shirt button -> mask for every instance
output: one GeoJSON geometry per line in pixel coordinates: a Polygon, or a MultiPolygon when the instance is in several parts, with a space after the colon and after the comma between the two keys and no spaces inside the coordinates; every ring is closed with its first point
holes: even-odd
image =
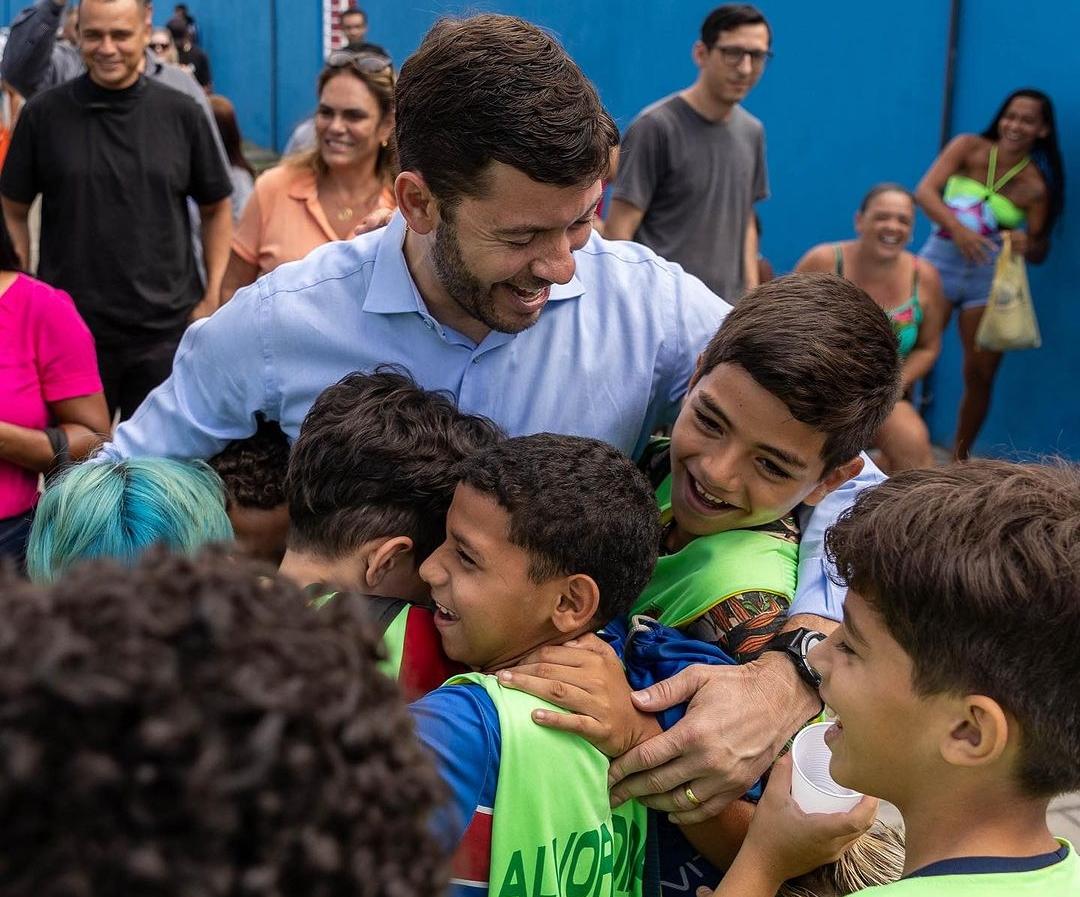
{"type": "Polygon", "coordinates": [[[472,364],[474,365],[478,364],[480,359],[478,357],[472,359],[472,364]]]}

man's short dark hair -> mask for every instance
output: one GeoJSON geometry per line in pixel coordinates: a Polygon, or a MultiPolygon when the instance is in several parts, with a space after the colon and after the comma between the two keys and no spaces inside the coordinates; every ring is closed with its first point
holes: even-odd
{"type": "Polygon", "coordinates": [[[707,47],[714,47],[722,32],[731,31],[743,26],[764,24],[768,32],[768,40],[771,45],[772,36],[771,27],[762,12],[750,4],[727,4],[714,9],[706,18],[701,27],[701,41],[707,47]]]}
{"type": "Polygon", "coordinates": [[[298,588],[282,578],[261,576],[265,569],[215,552],[198,558],[153,553],[132,569],[101,561],[82,565],[46,590],[7,583],[0,590],[0,696],[5,712],[0,748],[0,809],[5,841],[0,888],[4,894],[194,895],[439,894],[447,883],[442,852],[429,827],[443,792],[436,773],[418,742],[397,685],[376,671],[381,642],[353,602],[334,602],[314,614],[298,588]]]}
{"type": "Polygon", "coordinates": [[[827,534],[827,551],[840,575],[882,618],[888,630],[912,660],[914,690],[925,696],[944,692],[990,696],[1018,720],[1020,733],[1018,783],[1030,795],[1044,797],[1080,788],[1080,703],[1075,695],[1080,669],[1080,466],[1065,463],[1040,465],[981,460],[932,469],[907,471],[860,495],[853,506],[827,534]]]}
{"type": "Polygon", "coordinates": [[[342,23],[347,17],[359,16],[363,19],[365,24],[367,23],[367,16],[365,11],[358,7],[353,7],[348,9],[347,9],[341,13],[341,19],[342,23]]]}
{"type": "Polygon", "coordinates": [[[490,14],[457,20],[443,18],[432,27],[415,53],[401,67],[396,96],[396,134],[401,169],[419,172],[445,209],[452,209],[462,195],[482,196],[486,187],[485,176],[491,161],[508,164],[538,182],[562,186],[582,186],[597,180],[607,171],[610,151],[620,142],[617,127],[602,105],[594,87],[559,44],[536,26],[515,17],[490,14]]]}
{"type": "Polygon", "coordinates": [[[461,482],[495,499],[510,516],[509,540],[530,555],[529,576],[538,583],[559,575],[584,574],[591,577],[599,587],[600,601],[595,623],[599,626],[628,611],[649,580],[656,562],[660,537],[659,515],[653,491],[645,477],[627,457],[605,442],[583,437],[542,434],[508,439],[477,453],[459,465],[461,482]]]}
{"type": "Polygon", "coordinates": [[[455,464],[502,437],[498,427],[485,418],[461,413],[450,395],[423,390],[408,376],[382,367],[372,374],[352,373],[324,391],[309,410],[291,454],[286,486],[291,523],[289,547],[332,559],[342,557],[374,538],[402,535],[412,537],[418,562],[427,557],[445,538],[445,519],[457,482],[455,464]]]}
{"type": "Polygon", "coordinates": [[[826,472],[855,457],[868,446],[890,413],[899,395],[901,367],[895,334],[885,312],[861,289],[835,274],[791,274],[759,286],[739,300],[701,355],[699,372],[702,377],[720,364],[738,364],[762,387],[780,399],[796,419],[826,434],[822,455],[826,472]]]}
{"type": "Polygon", "coordinates": [[[255,434],[245,439],[234,441],[208,462],[225,484],[227,503],[237,505],[242,508],[273,509],[285,503],[284,487],[290,450],[288,439],[277,422],[260,419],[255,434]]]}

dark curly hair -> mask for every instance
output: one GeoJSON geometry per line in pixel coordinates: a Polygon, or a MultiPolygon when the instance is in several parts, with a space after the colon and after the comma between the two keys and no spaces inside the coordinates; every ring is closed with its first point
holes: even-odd
{"type": "Polygon", "coordinates": [[[529,576],[538,583],[559,575],[586,574],[597,583],[600,599],[596,622],[599,626],[626,612],[650,579],[657,557],[661,530],[656,500],[647,479],[625,455],[606,443],[591,438],[546,434],[511,438],[479,452],[462,462],[458,469],[461,482],[493,497],[510,515],[509,541],[530,554],[529,576]]]}
{"type": "Polygon", "coordinates": [[[289,441],[277,422],[260,419],[255,433],[248,438],[231,442],[224,450],[207,461],[225,483],[227,500],[244,508],[273,509],[285,503],[284,483],[287,470],[290,450],[289,441]]]}
{"type": "Polygon", "coordinates": [[[9,583],[0,589],[0,800],[5,847],[0,859],[0,892],[6,895],[91,895],[95,897],[255,895],[262,897],[411,897],[441,894],[447,878],[442,852],[429,829],[429,817],[442,795],[441,784],[417,740],[396,684],[375,671],[380,644],[355,602],[333,602],[316,614],[298,589],[282,578],[257,575],[264,569],[214,552],[194,558],[154,552],[130,570],[108,562],[88,562],[45,590],[9,583]]]}
{"type": "Polygon", "coordinates": [[[446,516],[457,482],[455,464],[503,437],[497,426],[485,418],[460,412],[451,396],[422,389],[408,375],[387,365],[369,374],[351,373],[322,393],[308,412],[293,450],[286,485],[291,523],[289,547],[335,560],[353,551],[369,539],[406,534],[413,539],[418,563],[423,560],[444,540],[446,516]]]}

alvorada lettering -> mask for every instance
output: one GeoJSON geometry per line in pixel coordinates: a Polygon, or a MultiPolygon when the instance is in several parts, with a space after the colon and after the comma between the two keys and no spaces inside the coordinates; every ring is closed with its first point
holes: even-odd
{"type": "Polygon", "coordinates": [[[637,822],[614,814],[610,826],[603,822],[598,828],[570,834],[534,848],[513,850],[504,873],[492,869],[492,884],[500,881],[496,897],[615,897],[640,891],[639,885],[644,865],[644,834],[637,822]]]}

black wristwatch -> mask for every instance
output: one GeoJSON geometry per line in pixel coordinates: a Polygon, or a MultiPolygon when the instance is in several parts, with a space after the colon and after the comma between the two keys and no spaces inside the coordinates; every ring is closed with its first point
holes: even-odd
{"type": "Polygon", "coordinates": [[[782,651],[792,660],[800,677],[815,690],[820,686],[821,676],[807,661],[808,652],[813,646],[826,639],[826,635],[818,631],[801,628],[780,633],[767,644],[763,651],[782,651]]]}

